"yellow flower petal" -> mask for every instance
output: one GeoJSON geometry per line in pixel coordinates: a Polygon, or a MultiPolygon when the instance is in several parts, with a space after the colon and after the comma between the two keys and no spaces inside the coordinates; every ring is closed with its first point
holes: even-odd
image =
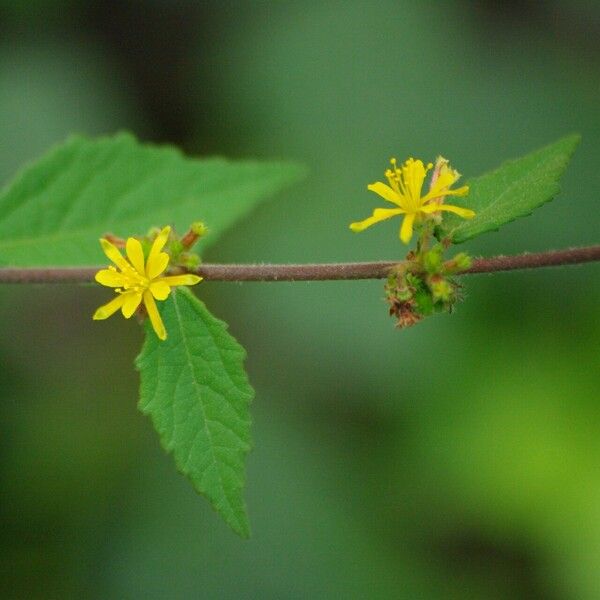
{"type": "Polygon", "coordinates": [[[113,314],[119,310],[125,301],[124,294],[118,294],[115,298],[108,303],[98,308],[94,314],[93,317],[94,320],[103,320],[109,318],[113,314]]]}
{"type": "Polygon", "coordinates": [[[131,237],[127,239],[126,246],[126,253],[129,260],[135,269],[141,276],[145,276],[145,272],[144,257],[142,245],[138,239],[131,237]]]}
{"type": "Polygon", "coordinates": [[[406,244],[410,242],[412,236],[413,230],[413,226],[416,215],[415,213],[410,213],[405,216],[403,220],[402,225],[400,229],[399,236],[402,242],[406,244]]]}
{"type": "Polygon", "coordinates": [[[187,285],[194,285],[200,282],[203,278],[196,275],[190,274],[180,275],[170,276],[164,277],[159,280],[166,283],[170,286],[187,285]]]}
{"type": "Polygon", "coordinates": [[[435,188],[422,198],[421,201],[424,204],[436,198],[447,196],[466,196],[469,192],[469,186],[463,186],[454,190],[450,189],[437,189],[437,185],[433,187],[435,188]]]}
{"type": "Polygon", "coordinates": [[[96,273],[95,280],[99,283],[105,286],[114,288],[119,287],[125,286],[127,279],[123,274],[112,269],[102,269],[96,273]]]}
{"type": "Polygon", "coordinates": [[[156,256],[161,252],[165,245],[169,237],[171,229],[168,225],[161,230],[161,231],[156,238],[151,248],[148,258],[148,260],[156,256]]]}
{"type": "Polygon", "coordinates": [[[448,190],[445,191],[445,195],[462,196],[466,196],[469,192],[469,187],[470,186],[466,185],[459,188],[448,190]]]}
{"type": "Polygon", "coordinates": [[[154,330],[159,339],[164,340],[167,338],[167,333],[157,307],[156,303],[152,294],[149,290],[146,290],[143,295],[144,304],[154,330]]]}
{"type": "Polygon", "coordinates": [[[438,159],[446,162],[440,167],[438,175],[435,181],[430,187],[429,191],[425,197],[429,196],[431,198],[440,197],[446,195],[448,188],[458,180],[460,176],[458,172],[448,167],[446,159],[439,157],[438,159]]]}
{"type": "Polygon", "coordinates": [[[102,237],[100,240],[101,246],[106,256],[118,267],[123,271],[131,270],[131,266],[125,259],[117,248],[112,243],[102,237]]]}
{"type": "Polygon", "coordinates": [[[142,292],[131,292],[121,294],[125,297],[125,299],[121,310],[124,317],[129,318],[134,314],[141,302],[142,298],[142,292]]]}
{"type": "Polygon", "coordinates": [[[169,284],[165,282],[165,278],[161,278],[151,283],[149,288],[152,294],[156,300],[163,301],[169,296],[171,289],[169,284]]]}
{"type": "Polygon", "coordinates": [[[421,207],[420,211],[429,214],[440,211],[445,211],[454,213],[464,218],[469,219],[474,217],[476,213],[473,210],[459,207],[452,205],[443,204],[439,205],[435,204],[430,204],[425,206],[421,207]]]}
{"type": "Polygon", "coordinates": [[[402,209],[390,209],[377,208],[374,211],[372,216],[362,221],[351,223],[349,227],[353,232],[360,232],[376,223],[390,218],[396,215],[402,214],[406,211],[402,209]]]}
{"type": "Polygon", "coordinates": [[[157,277],[163,273],[167,267],[169,262],[169,254],[162,252],[148,257],[146,265],[146,275],[148,279],[153,279],[157,277]]]}
{"type": "Polygon", "coordinates": [[[394,190],[389,186],[384,183],[380,182],[375,182],[375,183],[368,185],[367,189],[374,192],[386,200],[395,204],[401,207],[402,196],[394,190]]]}
{"type": "Polygon", "coordinates": [[[407,189],[408,194],[411,198],[418,199],[420,196],[424,180],[428,172],[432,165],[425,166],[421,160],[409,158],[402,166],[401,169],[403,182],[407,189]]]}

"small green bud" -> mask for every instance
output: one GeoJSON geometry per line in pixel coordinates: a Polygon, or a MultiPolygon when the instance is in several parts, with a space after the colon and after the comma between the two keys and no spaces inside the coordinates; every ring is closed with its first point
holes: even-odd
{"type": "Polygon", "coordinates": [[[194,253],[183,253],[179,255],[178,264],[188,269],[193,269],[199,266],[201,262],[199,255],[194,253]]]}
{"type": "Polygon", "coordinates": [[[201,237],[205,235],[208,231],[208,229],[204,222],[200,221],[196,221],[191,224],[190,229],[196,236],[201,237]]]}
{"type": "Polygon", "coordinates": [[[442,254],[440,250],[435,248],[424,254],[423,260],[423,264],[425,269],[428,273],[438,273],[442,264],[442,254]]]}
{"type": "Polygon", "coordinates": [[[456,263],[458,269],[463,270],[470,268],[472,265],[472,260],[470,256],[463,252],[458,254],[453,258],[456,263]]]}
{"type": "Polygon", "coordinates": [[[443,271],[447,274],[453,274],[458,273],[467,269],[471,267],[472,263],[471,257],[467,254],[463,252],[458,254],[454,257],[444,263],[444,267],[443,271]]]}
{"type": "Polygon", "coordinates": [[[418,275],[408,272],[410,273],[407,273],[405,278],[407,285],[416,289],[417,289],[421,288],[423,283],[421,279],[418,275]]]}
{"type": "Polygon", "coordinates": [[[415,294],[414,298],[416,306],[416,310],[420,315],[425,316],[432,314],[434,310],[434,302],[431,296],[427,291],[423,290],[418,290],[415,294]]]}
{"type": "Polygon", "coordinates": [[[452,284],[445,278],[439,277],[429,283],[430,288],[433,300],[436,302],[440,301],[445,302],[449,302],[453,299],[454,293],[454,288],[452,284]]]}
{"type": "Polygon", "coordinates": [[[170,252],[173,259],[174,260],[179,257],[179,255],[183,252],[184,248],[184,247],[180,240],[173,240],[170,245],[170,252]]]}
{"type": "Polygon", "coordinates": [[[412,298],[413,294],[413,292],[410,288],[406,287],[402,288],[397,288],[394,293],[394,297],[403,302],[408,301],[412,298]]]}

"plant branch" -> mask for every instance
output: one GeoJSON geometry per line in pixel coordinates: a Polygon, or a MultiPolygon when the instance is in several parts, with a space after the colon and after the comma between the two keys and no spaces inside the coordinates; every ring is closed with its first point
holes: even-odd
{"type": "MultiPolygon", "coordinates": [[[[314,264],[203,264],[192,271],[207,280],[239,282],[246,281],[307,281],[375,279],[385,278],[391,269],[403,261],[383,261],[378,262],[314,264]]],[[[600,261],[600,245],[588,247],[508,256],[499,256],[475,259],[471,268],[460,274],[492,273],[502,271],[558,266],[600,261]]],[[[10,268],[0,268],[0,283],[93,283],[95,273],[102,267],[28,268],[10,268]]]]}

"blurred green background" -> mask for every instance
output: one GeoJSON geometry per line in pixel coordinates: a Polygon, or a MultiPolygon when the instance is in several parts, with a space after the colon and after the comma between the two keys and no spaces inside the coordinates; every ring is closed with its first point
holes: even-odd
{"type": "MultiPolygon", "coordinates": [[[[386,313],[381,282],[244,284],[206,283],[197,292],[249,351],[247,366],[257,393],[253,407],[255,448],[249,458],[247,496],[254,534],[249,543],[236,538],[175,470],[148,421],[136,411],[138,377],[131,366],[143,336],[140,329],[117,318],[98,325],[89,318],[106,293],[94,287],[3,287],[0,291],[0,595],[7,598],[152,598],[600,599],[600,384],[600,266],[588,266],[467,278],[467,300],[453,316],[437,316],[408,331],[396,331],[386,313]]],[[[389,156],[433,158],[442,152],[467,178],[576,130],[584,139],[565,178],[563,194],[534,215],[467,244],[466,251],[485,255],[598,243],[600,100],[600,4],[595,0],[527,0],[495,1],[195,2],[190,0],[0,1],[0,177],[4,183],[23,165],[72,132],[95,134],[129,128],[143,139],[178,144],[191,154],[297,159],[311,166],[311,179],[263,206],[210,250],[205,260],[296,262],[402,258],[393,222],[356,236],[346,226],[376,206],[365,185],[381,177],[389,156]]]]}

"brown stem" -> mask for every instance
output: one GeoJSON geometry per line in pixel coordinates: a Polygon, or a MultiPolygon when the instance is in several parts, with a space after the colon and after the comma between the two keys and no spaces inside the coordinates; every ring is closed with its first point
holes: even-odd
{"type": "MultiPolygon", "coordinates": [[[[400,261],[384,261],[380,262],[315,264],[284,264],[280,265],[266,264],[204,264],[191,271],[212,281],[306,281],[376,279],[386,278],[391,267],[398,265],[400,261]]],[[[472,267],[461,274],[491,273],[500,271],[557,266],[600,261],[600,245],[590,247],[508,256],[499,256],[474,260],[472,267]]],[[[93,283],[95,273],[102,267],[22,268],[0,268],[0,283],[93,283]]]]}

